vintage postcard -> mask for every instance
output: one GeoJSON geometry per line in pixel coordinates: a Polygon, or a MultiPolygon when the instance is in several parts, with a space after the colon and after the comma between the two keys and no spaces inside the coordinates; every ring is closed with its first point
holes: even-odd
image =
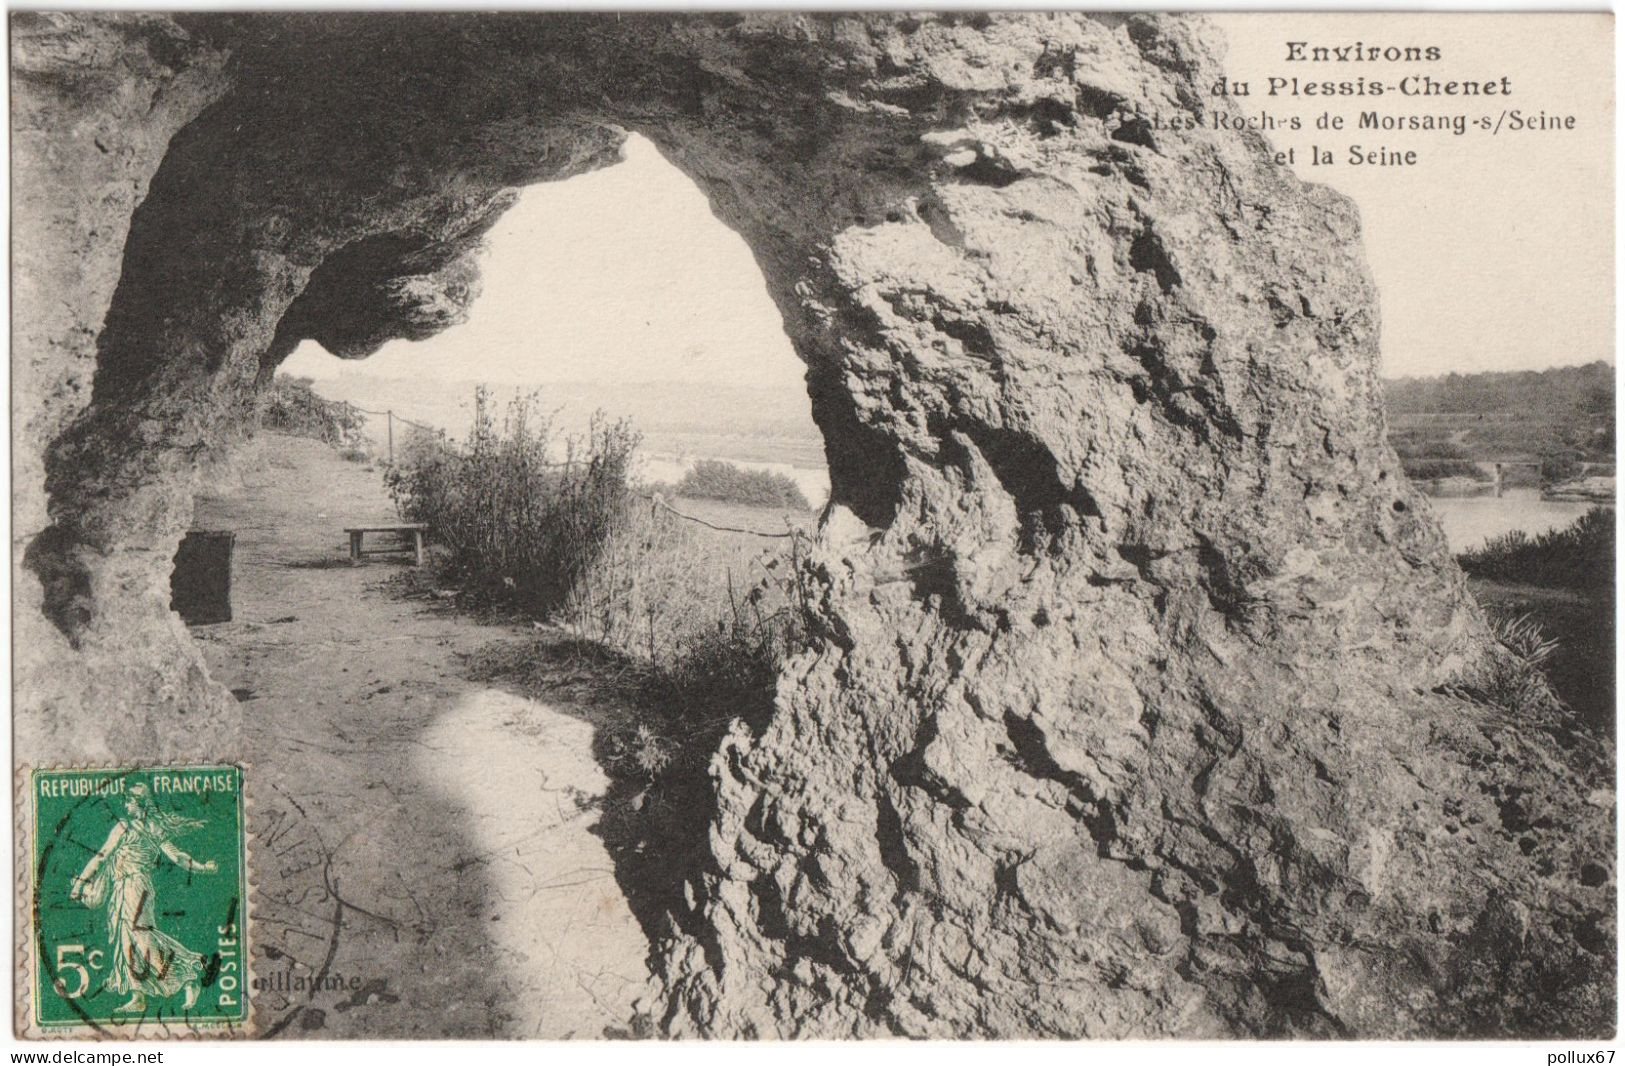
{"type": "Polygon", "coordinates": [[[1609,13],[115,11],[9,13],[16,1038],[361,1039],[1540,1040],[1589,1049],[1616,1033],[1614,20],[1609,13]]]}

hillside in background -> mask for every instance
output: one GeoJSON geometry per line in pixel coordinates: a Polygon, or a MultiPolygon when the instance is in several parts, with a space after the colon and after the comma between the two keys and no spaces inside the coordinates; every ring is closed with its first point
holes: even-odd
{"type": "MultiPolygon", "coordinates": [[[[1614,463],[1614,366],[1597,362],[1542,371],[1500,372],[1392,379],[1385,382],[1391,440],[1413,478],[1488,477],[1478,464],[1506,460],[1545,465],[1544,477],[1533,465],[1509,471],[1509,485],[1572,477],[1580,466],[1614,463]]],[[[491,388],[498,405],[523,392],[538,393],[542,410],[557,410],[560,425],[581,431],[594,411],[631,420],[643,436],[645,453],[775,464],[823,470],[823,445],[804,391],[713,383],[658,382],[554,382],[527,388],[510,385],[491,388]]],[[[455,438],[468,428],[477,382],[390,378],[354,373],[317,381],[313,387],[321,396],[444,429],[455,438]]]]}
{"type": "Polygon", "coordinates": [[[1564,412],[1579,408],[1594,408],[1612,413],[1615,369],[1611,363],[1599,360],[1585,364],[1534,371],[1496,372],[1388,379],[1385,383],[1387,405],[1391,414],[1525,412],[1530,410],[1564,412]]]}
{"type": "MultiPolygon", "coordinates": [[[[1581,464],[1612,464],[1614,460],[1614,365],[1602,361],[1538,371],[1450,374],[1437,377],[1392,379],[1385,382],[1391,441],[1413,477],[1474,476],[1477,462],[1519,461],[1543,464],[1546,481],[1573,475],[1581,464]]],[[[1532,467],[1524,475],[1533,478],[1532,467]]]]}

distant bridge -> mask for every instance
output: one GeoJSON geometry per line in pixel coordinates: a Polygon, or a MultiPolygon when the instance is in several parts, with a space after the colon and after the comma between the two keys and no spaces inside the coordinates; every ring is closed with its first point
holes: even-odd
{"type": "MultiPolygon", "coordinates": [[[[1498,497],[1503,494],[1503,478],[1506,467],[1527,467],[1540,468],[1543,464],[1543,460],[1522,458],[1492,458],[1488,459],[1471,460],[1478,466],[1493,474],[1494,495],[1498,497]]],[[[1584,476],[1595,470],[1606,470],[1611,477],[1616,465],[1611,463],[1588,461],[1577,462],[1579,476],[1584,476]]]]}

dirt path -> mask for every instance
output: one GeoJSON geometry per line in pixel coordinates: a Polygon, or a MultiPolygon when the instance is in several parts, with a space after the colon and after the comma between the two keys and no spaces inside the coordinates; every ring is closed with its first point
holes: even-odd
{"type": "Polygon", "coordinates": [[[261,1024],[279,1035],[337,1037],[597,1037],[624,1027],[646,979],[647,942],[618,887],[611,855],[596,830],[608,782],[590,750],[601,712],[566,700],[544,702],[470,680],[469,659],[497,642],[520,643],[532,635],[516,627],[482,625],[401,591],[402,560],[347,565],[343,526],[394,517],[378,473],[313,441],[267,434],[249,446],[234,484],[200,500],[194,526],[235,530],[234,622],[194,629],[214,676],[238,694],[251,767],[257,879],[253,913],[261,1024]]]}

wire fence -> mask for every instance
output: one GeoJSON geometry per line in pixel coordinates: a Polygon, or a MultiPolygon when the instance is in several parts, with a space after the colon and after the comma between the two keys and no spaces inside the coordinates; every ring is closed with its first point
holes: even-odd
{"type": "MultiPolygon", "coordinates": [[[[782,532],[770,532],[718,524],[680,511],[665,500],[661,494],[632,488],[630,493],[681,519],[720,532],[748,535],[766,539],[790,539],[799,535],[799,531],[793,529],[782,532]]],[[[340,401],[340,406],[356,413],[384,419],[388,462],[395,463],[395,426],[396,422],[433,434],[444,434],[443,429],[396,414],[391,408],[379,411],[364,408],[346,401],[340,401]]],[[[543,465],[555,468],[564,468],[580,464],[580,460],[543,463],[543,465]]]]}
{"type": "Polygon", "coordinates": [[[395,460],[395,423],[400,422],[408,426],[436,434],[443,432],[439,427],[416,421],[397,414],[391,409],[379,411],[364,408],[346,401],[340,401],[339,405],[349,411],[356,413],[386,419],[386,442],[388,459],[392,464],[395,460]]]}
{"type": "Polygon", "coordinates": [[[771,539],[789,539],[797,537],[799,531],[793,529],[782,532],[772,533],[749,529],[715,524],[700,518],[683,513],[670,505],[658,494],[645,493],[638,490],[632,490],[633,494],[641,497],[679,518],[717,531],[742,534],[771,539]]]}

